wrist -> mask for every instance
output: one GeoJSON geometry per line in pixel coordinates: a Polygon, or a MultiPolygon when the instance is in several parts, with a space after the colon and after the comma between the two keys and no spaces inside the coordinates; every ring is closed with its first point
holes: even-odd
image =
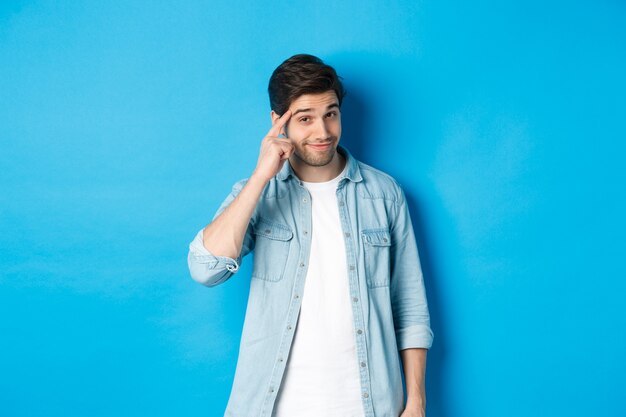
{"type": "Polygon", "coordinates": [[[425,408],[426,401],[425,394],[422,392],[418,392],[416,393],[407,395],[407,407],[410,407],[425,408]]]}
{"type": "Polygon", "coordinates": [[[255,169],[249,178],[248,182],[250,182],[257,185],[263,186],[271,180],[266,178],[262,177],[255,169]]]}
{"type": "Polygon", "coordinates": [[[407,404],[406,402],[407,407],[411,406],[416,407],[425,407],[425,403],[426,405],[425,399],[421,398],[407,398],[407,404]]]}

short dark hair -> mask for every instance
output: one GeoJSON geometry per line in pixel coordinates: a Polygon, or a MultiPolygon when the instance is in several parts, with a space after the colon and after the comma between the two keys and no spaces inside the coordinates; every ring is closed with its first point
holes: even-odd
{"type": "Polygon", "coordinates": [[[314,94],[323,93],[330,90],[334,90],[337,96],[340,107],[346,92],[334,68],[324,63],[320,58],[307,54],[297,54],[287,59],[275,69],[270,78],[268,89],[271,109],[275,111],[278,115],[282,115],[289,107],[292,101],[305,94],[314,94]]]}

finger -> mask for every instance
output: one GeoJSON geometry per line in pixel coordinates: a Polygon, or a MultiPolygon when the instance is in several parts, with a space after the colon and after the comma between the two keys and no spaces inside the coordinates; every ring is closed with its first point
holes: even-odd
{"type": "Polygon", "coordinates": [[[282,148],[283,150],[281,156],[281,160],[284,160],[289,159],[294,150],[294,148],[292,147],[288,147],[286,148],[282,148]]]}
{"type": "Polygon", "coordinates": [[[282,148],[282,144],[288,145],[286,146],[288,147],[293,147],[293,143],[291,139],[286,137],[285,138],[277,137],[270,137],[271,140],[277,142],[282,148]]]}
{"type": "Polygon", "coordinates": [[[288,110],[278,119],[277,119],[268,133],[268,135],[274,136],[278,136],[278,135],[283,127],[287,122],[291,116],[291,112],[292,111],[288,110]]]}
{"type": "Polygon", "coordinates": [[[274,129],[275,137],[279,134],[290,118],[291,116],[291,111],[287,110],[280,118],[276,120],[275,124],[273,125],[272,129],[274,129]]]}
{"type": "Polygon", "coordinates": [[[279,138],[275,139],[273,138],[274,143],[280,148],[279,152],[281,156],[281,159],[286,159],[290,157],[294,150],[294,147],[292,143],[287,139],[281,139],[279,138]]]}

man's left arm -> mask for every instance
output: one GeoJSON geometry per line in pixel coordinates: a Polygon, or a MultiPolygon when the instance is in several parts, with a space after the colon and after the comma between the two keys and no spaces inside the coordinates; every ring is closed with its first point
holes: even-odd
{"type": "Polygon", "coordinates": [[[425,415],[426,398],[425,395],[425,376],[427,349],[423,348],[410,348],[399,351],[403,364],[407,394],[407,401],[405,409],[405,413],[402,417],[417,416],[421,417],[425,415]],[[415,414],[409,414],[410,411],[415,414]]]}
{"type": "Polygon", "coordinates": [[[416,241],[404,191],[398,184],[400,197],[396,203],[396,214],[392,220],[390,230],[392,243],[391,252],[391,273],[390,289],[393,318],[397,344],[403,364],[407,393],[407,402],[404,416],[423,416],[425,404],[425,380],[426,354],[433,342],[433,333],[430,327],[430,319],[421,266],[416,241]],[[409,410],[415,414],[409,414],[409,410]]]}

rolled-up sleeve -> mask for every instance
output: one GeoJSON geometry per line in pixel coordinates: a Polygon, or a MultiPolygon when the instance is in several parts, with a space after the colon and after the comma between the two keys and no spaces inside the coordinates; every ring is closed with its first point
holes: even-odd
{"type": "Polygon", "coordinates": [[[433,341],[433,333],[430,326],[430,318],[423,277],[416,241],[405,195],[402,189],[398,184],[399,198],[395,204],[396,214],[392,222],[390,229],[392,241],[391,252],[391,272],[390,290],[394,325],[397,343],[399,350],[410,348],[430,348],[433,341]]]}
{"type": "Polygon", "coordinates": [[[213,286],[222,283],[238,270],[241,260],[241,256],[235,259],[224,256],[218,256],[214,255],[203,246],[203,228],[196,235],[193,241],[189,244],[188,263],[191,276],[195,281],[207,286],[213,286]]]}
{"type": "MultiPolygon", "coordinates": [[[[234,273],[238,271],[242,260],[254,247],[254,239],[252,231],[252,220],[248,225],[240,254],[236,259],[225,256],[214,255],[203,244],[203,228],[199,230],[189,245],[188,257],[187,257],[190,274],[193,280],[206,286],[211,287],[222,283],[229,279],[234,273]]],[[[244,179],[239,181],[232,187],[232,191],[222,203],[213,217],[212,221],[220,215],[239,193],[248,179],[244,179]]]]}

